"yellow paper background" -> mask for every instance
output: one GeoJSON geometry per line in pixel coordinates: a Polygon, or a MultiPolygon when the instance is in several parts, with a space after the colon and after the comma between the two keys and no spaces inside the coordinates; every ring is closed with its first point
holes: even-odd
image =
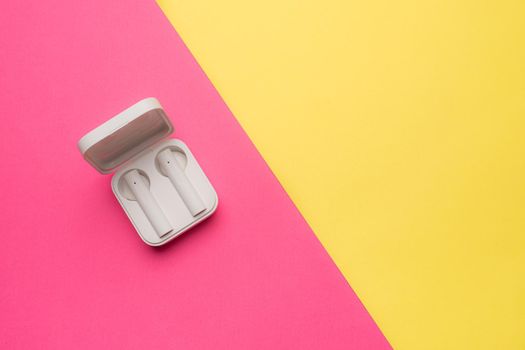
{"type": "Polygon", "coordinates": [[[385,1],[321,1],[159,0],[159,4],[197,59],[393,346],[400,349],[525,349],[525,1],[385,1]]]}

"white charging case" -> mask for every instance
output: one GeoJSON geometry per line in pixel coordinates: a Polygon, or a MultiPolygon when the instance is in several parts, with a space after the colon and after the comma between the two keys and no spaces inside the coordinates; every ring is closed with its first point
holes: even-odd
{"type": "Polygon", "coordinates": [[[153,246],[160,246],[173,239],[210,216],[217,209],[218,199],[216,192],[186,144],[179,140],[168,138],[175,129],[156,98],[147,98],[135,104],[90,132],[79,140],[78,147],[85,159],[102,174],[107,174],[115,171],[111,184],[114,193],[139,235],[146,244],[153,246]],[[174,229],[163,237],[159,236],[136,200],[131,199],[123,180],[123,174],[136,168],[147,181],[150,191],[174,229]],[[161,174],[156,162],[157,154],[167,148],[172,149],[179,164],[204,203],[206,210],[193,217],[168,177],[161,174]]]}

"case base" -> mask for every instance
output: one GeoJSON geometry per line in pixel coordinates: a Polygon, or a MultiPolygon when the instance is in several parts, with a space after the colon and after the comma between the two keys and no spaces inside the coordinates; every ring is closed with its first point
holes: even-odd
{"type": "Polygon", "coordinates": [[[134,157],[120,167],[113,177],[111,183],[113,192],[143,241],[150,246],[159,246],[168,242],[210,216],[217,209],[218,199],[216,192],[189,149],[182,141],[175,139],[168,139],[155,144],[134,157]],[[167,218],[172,225],[173,231],[163,236],[159,236],[136,200],[130,199],[123,182],[123,175],[133,169],[138,169],[147,179],[151,193],[158,203],[167,218]],[[177,161],[206,206],[206,210],[197,215],[193,216],[168,178],[162,174],[158,167],[156,160],[158,153],[169,147],[175,154],[177,161]]]}

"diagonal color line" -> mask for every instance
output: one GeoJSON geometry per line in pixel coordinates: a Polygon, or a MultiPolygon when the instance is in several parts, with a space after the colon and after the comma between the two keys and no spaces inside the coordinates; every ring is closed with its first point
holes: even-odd
{"type": "Polygon", "coordinates": [[[505,0],[496,4],[452,1],[288,1],[191,1],[157,0],[311,226],[394,346],[403,349],[521,349],[525,347],[525,248],[525,185],[525,83],[525,48],[524,1],[505,0]]]}
{"type": "MultiPolygon", "coordinates": [[[[0,2],[0,86],[2,171],[0,213],[0,348],[8,349],[391,349],[388,343],[321,244],[155,2],[136,0],[95,0],[83,2],[26,0],[0,2]],[[145,96],[157,96],[175,126],[175,137],[184,140],[216,189],[220,203],[214,215],[168,245],[155,249],[142,243],[112,192],[110,175],[102,176],[86,163],[75,146],[80,136],[145,96]]],[[[143,169],[158,194],[162,181],[170,182],[153,169],[143,169]]],[[[172,209],[159,195],[159,203],[166,211],[172,209]]],[[[146,151],[134,156],[146,157],[155,155],[146,151]]]]}

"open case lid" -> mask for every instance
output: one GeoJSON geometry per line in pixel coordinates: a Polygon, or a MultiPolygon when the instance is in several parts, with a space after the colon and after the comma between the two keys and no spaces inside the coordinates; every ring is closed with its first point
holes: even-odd
{"type": "Polygon", "coordinates": [[[122,164],[153,144],[173,133],[173,126],[163,110],[158,100],[154,98],[147,98],[130,107],[88,133],[78,141],[78,147],[86,160],[101,173],[106,174],[111,172],[122,164]]]}

